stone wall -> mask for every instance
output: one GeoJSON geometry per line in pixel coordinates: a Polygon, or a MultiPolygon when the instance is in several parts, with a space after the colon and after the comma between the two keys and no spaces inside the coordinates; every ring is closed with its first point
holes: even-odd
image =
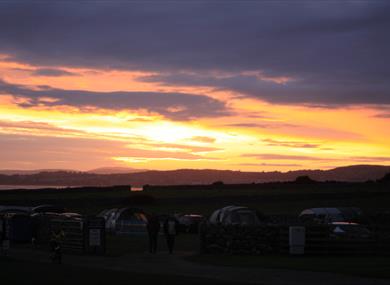
{"type": "Polygon", "coordinates": [[[201,251],[204,253],[220,253],[239,254],[260,255],[279,251],[279,231],[278,227],[272,226],[256,226],[224,225],[203,224],[200,228],[200,233],[201,251]]]}

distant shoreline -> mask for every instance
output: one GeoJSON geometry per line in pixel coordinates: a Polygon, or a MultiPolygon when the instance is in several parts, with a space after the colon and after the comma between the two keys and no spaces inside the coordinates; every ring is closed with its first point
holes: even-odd
{"type": "MultiPolygon", "coordinates": [[[[0,185],[0,191],[15,190],[33,190],[46,189],[51,188],[49,189],[66,188],[73,188],[77,186],[63,186],[43,185],[0,185]]],[[[80,187],[82,187],[81,185],[80,187]]]]}
{"type": "MultiPolygon", "coordinates": [[[[69,188],[74,189],[81,188],[79,189],[88,188],[95,188],[92,186],[66,186],[40,185],[0,185],[0,192],[3,191],[18,191],[18,190],[22,191],[29,190],[33,191],[36,190],[51,190],[60,189],[60,190],[69,188]]],[[[143,191],[143,187],[141,186],[132,186],[130,190],[136,192],[140,191],[143,191]]],[[[115,187],[114,185],[112,186],[103,186],[100,188],[111,188],[115,187]]],[[[101,187],[97,186],[95,187],[99,188],[101,187]]]]}

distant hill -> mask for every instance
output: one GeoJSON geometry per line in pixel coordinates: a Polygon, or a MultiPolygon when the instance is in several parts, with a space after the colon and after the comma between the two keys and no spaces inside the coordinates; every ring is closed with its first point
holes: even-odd
{"type": "Polygon", "coordinates": [[[23,175],[36,174],[42,172],[56,172],[61,171],[72,172],[75,170],[65,169],[43,169],[29,170],[25,170],[7,169],[0,169],[0,174],[9,175],[21,174],[23,175]]]}
{"type": "Polygon", "coordinates": [[[131,173],[144,172],[149,170],[143,169],[138,169],[126,167],[100,167],[102,168],[98,168],[91,170],[87,171],[88,173],[101,174],[110,174],[127,173],[131,173]]]}
{"type": "Polygon", "coordinates": [[[312,179],[318,181],[338,181],[359,182],[380,179],[390,172],[390,166],[360,165],[340,167],[329,170],[303,170],[284,172],[247,172],[223,170],[202,169],[204,170],[185,169],[166,171],[146,171],[131,173],[125,173],[105,174],[86,172],[64,171],[47,171],[29,174],[14,174],[10,175],[0,174],[0,185],[24,185],[93,186],[128,185],[139,186],[147,184],[156,185],[209,184],[219,181],[229,184],[293,181],[300,176],[308,176],[312,179]]]}

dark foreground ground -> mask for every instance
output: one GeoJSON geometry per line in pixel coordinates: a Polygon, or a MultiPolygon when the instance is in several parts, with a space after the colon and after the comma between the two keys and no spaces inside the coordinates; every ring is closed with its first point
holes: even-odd
{"type": "MultiPolygon", "coordinates": [[[[177,237],[176,253],[172,256],[168,255],[163,238],[160,239],[158,255],[147,254],[147,241],[145,236],[128,237],[110,236],[107,240],[108,249],[106,257],[100,257],[77,255],[65,255],[63,265],[50,264],[47,249],[31,250],[27,244],[11,249],[10,258],[0,258],[0,284],[234,284],[247,283],[279,285],[317,284],[350,285],[390,284],[390,257],[363,256],[345,257],[317,257],[259,256],[199,255],[198,236],[183,234],[177,237]]],[[[373,185],[356,184],[336,185],[281,185],[276,184],[263,186],[259,188],[227,190],[221,189],[196,190],[186,189],[157,189],[141,193],[133,193],[125,190],[105,191],[50,191],[8,192],[0,193],[0,205],[19,205],[34,206],[42,204],[53,204],[67,207],[69,211],[85,214],[96,214],[107,208],[128,206],[142,208],[149,212],[171,214],[175,212],[209,214],[214,210],[227,205],[232,204],[252,207],[266,214],[275,214],[298,215],[301,210],[312,207],[333,207],[352,206],[359,207],[370,214],[390,209],[390,193],[389,189],[373,185]]]]}
{"type": "Polygon", "coordinates": [[[390,266],[389,257],[364,256],[346,257],[299,257],[275,255],[259,256],[208,255],[200,254],[196,250],[198,242],[196,235],[182,234],[177,237],[176,252],[172,255],[168,254],[163,237],[160,237],[158,254],[154,255],[147,253],[145,236],[110,236],[108,240],[108,251],[106,256],[93,256],[64,254],[63,265],[50,264],[49,253],[46,247],[31,249],[29,245],[18,245],[13,247],[8,258],[0,258],[1,278],[1,284],[253,284],[276,285],[326,284],[339,285],[381,285],[390,284],[390,266]]]}
{"type": "Polygon", "coordinates": [[[152,268],[150,273],[141,273],[99,268],[89,268],[65,264],[61,265],[39,262],[23,261],[12,258],[0,258],[1,276],[1,284],[51,284],[105,284],[167,284],[176,285],[190,284],[238,284],[235,282],[229,282],[212,279],[198,278],[190,276],[186,276],[162,274],[154,274],[152,268]]]}

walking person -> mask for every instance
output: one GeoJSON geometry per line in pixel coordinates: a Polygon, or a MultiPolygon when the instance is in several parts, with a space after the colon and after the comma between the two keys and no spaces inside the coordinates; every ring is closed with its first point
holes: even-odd
{"type": "Polygon", "coordinates": [[[160,230],[160,222],[157,216],[155,215],[151,215],[148,220],[147,224],[147,228],[149,239],[149,252],[153,254],[155,254],[157,250],[158,235],[160,230]]]}
{"type": "Polygon", "coordinates": [[[0,217],[0,255],[8,256],[8,251],[10,247],[10,242],[8,232],[8,227],[9,227],[7,218],[4,216],[2,217],[0,217]]]}
{"type": "Polygon", "coordinates": [[[63,263],[62,262],[62,246],[61,244],[63,239],[65,235],[63,231],[63,230],[52,231],[52,236],[49,244],[51,248],[52,254],[51,258],[53,263],[56,262],[59,264],[63,263]]]}
{"type": "Polygon", "coordinates": [[[3,241],[5,237],[5,225],[4,225],[5,223],[2,217],[0,215],[0,255],[4,254],[3,253],[3,241]]]}
{"type": "Polygon", "coordinates": [[[175,242],[175,238],[177,234],[178,224],[177,220],[173,217],[171,216],[167,218],[164,223],[164,232],[166,239],[169,252],[171,255],[173,252],[173,250],[175,242]]]}

